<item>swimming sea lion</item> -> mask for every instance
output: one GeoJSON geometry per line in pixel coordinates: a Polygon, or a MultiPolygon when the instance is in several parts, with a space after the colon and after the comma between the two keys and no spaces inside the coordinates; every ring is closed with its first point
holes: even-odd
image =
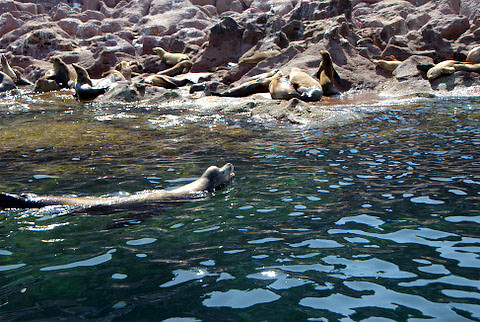
{"type": "Polygon", "coordinates": [[[295,90],[301,94],[301,99],[305,101],[316,101],[320,100],[323,94],[323,90],[321,84],[316,80],[312,77],[298,68],[295,67],[290,70],[289,78],[290,82],[295,90]]]}
{"type": "Polygon", "coordinates": [[[88,102],[93,100],[100,95],[104,94],[108,88],[108,86],[100,87],[93,87],[93,84],[88,74],[87,70],[80,66],[76,64],[72,64],[77,74],[77,76],[74,87],[76,92],[75,96],[79,101],[84,102],[88,102]]]}
{"type": "Polygon", "coordinates": [[[245,57],[244,56],[240,57],[238,64],[240,65],[247,64],[256,64],[265,59],[271,57],[278,55],[281,53],[279,50],[273,49],[274,50],[260,51],[256,52],[252,55],[245,57]]]}
{"type": "Polygon", "coordinates": [[[397,61],[377,60],[372,60],[372,61],[377,67],[387,71],[391,73],[402,63],[401,61],[397,61]]]}
{"type": "Polygon", "coordinates": [[[164,75],[156,74],[154,75],[150,75],[145,78],[144,82],[155,86],[163,87],[168,89],[172,89],[184,86],[189,84],[193,84],[194,83],[190,80],[185,78],[184,79],[180,79],[172,77],[171,77],[164,75]]]}
{"type": "Polygon", "coordinates": [[[54,56],[49,59],[53,65],[53,70],[48,71],[43,78],[54,80],[61,88],[73,88],[77,75],[75,71],[68,67],[68,66],[60,57],[54,56]]]}
{"type": "Polygon", "coordinates": [[[6,59],[5,55],[2,54],[0,57],[2,68],[3,73],[4,73],[12,79],[15,84],[16,85],[20,86],[25,85],[32,85],[32,83],[24,78],[20,73],[13,70],[9,64],[7,59],[6,59]]]}
{"type": "Polygon", "coordinates": [[[480,46],[476,46],[478,47],[475,47],[468,52],[466,60],[467,62],[476,63],[480,63],[480,46]]]}
{"type": "Polygon", "coordinates": [[[320,81],[321,87],[322,85],[323,95],[329,96],[339,94],[339,92],[334,86],[334,81],[340,84],[341,82],[341,78],[335,70],[333,64],[330,54],[325,50],[321,50],[320,53],[322,57],[322,61],[316,74],[316,76],[320,81]]]}
{"type": "Polygon", "coordinates": [[[161,71],[157,74],[162,75],[171,76],[175,76],[188,72],[192,68],[193,64],[190,60],[181,60],[171,68],[161,71]]]}
{"type": "Polygon", "coordinates": [[[133,207],[141,205],[147,205],[189,200],[203,198],[218,189],[225,187],[231,181],[234,176],[234,168],[232,164],[228,163],[221,168],[214,166],[209,167],[198,179],[188,184],[172,190],[150,190],[124,197],[74,197],[52,196],[39,196],[32,194],[19,195],[0,193],[0,209],[15,208],[39,208],[52,205],[62,205],[75,206],[84,208],[101,207],[133,207]]]}
{"type": "Polygon", "coordinates": [[[189,56],[185,54],[179,53],[170,53],[164,50],[164,49],[160,47],[156,47],[152,49],[154,53],[158,54],[164,63],[168,66],[173,66],[183,60],[190,60],[189,56]]]}
{"type": "Polygon", "coordinates": [[[13,81],[9,76],[2,72],[0,72],[0,93],[8,91],[17,88],[13,81]]]}

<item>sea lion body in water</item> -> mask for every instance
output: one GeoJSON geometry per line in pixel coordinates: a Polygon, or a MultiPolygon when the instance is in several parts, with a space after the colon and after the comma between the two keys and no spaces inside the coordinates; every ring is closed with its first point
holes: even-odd
{"type": "Polygon", "coordinates": [[[318,101],[322,98],[323,92],[322,87],[320,83],[312,77],[298,68],[295,67],[290,70],[289,78],[290,82],[295,90],[301,94],[301,100],[312,102],[313,101],[318,101]]]}
{"type": "Polygon", "coordinates": [[[320,53],[322,57],[322,61],[317,72],[315,76],[319,79],[323,91],[323,95],[330,96],[339,94],[339,92],[334,86],[334,82],[341,83],[341,78],[335,70],[333,64],[330,54],[325,50],[321,50],[320,53]]]}
{"type": "Polygon", "coordinates": [[[0,193],[0,209],[15,208],[40,208],[45,206],[58,205],[76,206],[84,208],[101,207],[118,207],[125,208],[137,206],[188,200],[203,198],[216,190],[228,185],[234,176],[234,168],[232,164],[228,163],[221,168],[214,166],[209,167],[198,179],[188,184],[172,190],[153,190],[141,192],[130,196],[122,197],[108,197],[110,198],[47,196],[38,196],[30,194],[20,195],[0,193]]]}
{"type": "Polygon", "coordinates": [[[25,85],[32,85],[32,83],[24,78],[21,74],[12,69],[8,62],[8,61],[3,53],[0,57],[2,69],[3,73],[10,77],[16,85],[20,86],[25,85]]]}
{"type": "Polygon", "coordinates": [[[185,54],[179,53],[170,53],[160,47],[156,47],[152,49],[154,53],[158,54],[164,63],[168,66],[173,66],[180,62],[181,61],[186,60],[190,60],[189,56],[185,54]]]}
{"type": "Polygon", "coordinates": [[[74,69],[69,68],[67,64],[60,58],[56,56],[54,56],[49,59],[53,65],[53,70],[48,71],[43,78],[54,80],[58,84],[60,88],[73,88],[75,84],[75,80],[77,75],[74,69]]]}
{"type": "Polygon", "coordinates": [[[75,96],[79,101],[84,102],[88,102],[93,100],[100,95],[104,94],[109,87],[108,86],[102,87],[94,87],[86,69],[76,64],[72,64],[77,74],[77,76],[74,88],[76,93],[75,96]]]}

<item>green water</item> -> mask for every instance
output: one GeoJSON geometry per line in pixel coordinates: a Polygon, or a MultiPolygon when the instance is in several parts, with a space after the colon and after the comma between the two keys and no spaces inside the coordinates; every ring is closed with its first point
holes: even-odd
{"type": "MultiPolygon", "coordinates": [[[[208,166],[232,162],[237,176],[229,187],[204,200],[162,207],[101,214],[81,213],[66,216],[61,208],[0,211],[0,320],[57,320],[61,319],[207,321],[307,321],[351,319],[356,320],[413,320],[430,318],[449,321],[480,320],[480,150],[480,99],[461,97],[382,102],[360,108],[361,119],[311,129],[253,120],[244,115],[203,113],[180,106],[167,108],[151,105],[79,105],[66,94],[58,96],[24,96],[0,101],[0,192],[108,196],[176,186],[198,177],[208,166]]],[[[358,106],[338,107],[339,113],[358,106]]]]}

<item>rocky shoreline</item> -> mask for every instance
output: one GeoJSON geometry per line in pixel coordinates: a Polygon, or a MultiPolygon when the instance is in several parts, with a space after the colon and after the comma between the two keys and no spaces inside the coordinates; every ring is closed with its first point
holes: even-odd
{"type": "MultiPolygon", "coordinates": [[[[368,91],[397,94],[432,93],[480,85],[479,72],[456,71],[429,81],[426,76],[427,68],[446,60],[465,61],[469,51],[480,45],[480,8],[477,0],[365,0],[328,0],[322,1],[288,0],[104,0],[71,0],[59,2],[47,0],[32,2],[25,0],[0,0],[0,54],[4,54],[13,69],[21,73],[31,82],[38,82],[52,66],[48,58],[59,57],[66,63],[84,66],[92,78],[99,78],[121,61],[136,61],[143,65],[142,75],[128,80],[134,82],[146,75],[157,73],[168,68],[152,48],[161,47],[170,52],[187,54],[193,63],[190,76],[203,75],[201,80],[227,87],[240,84],[252,76],[278,69],[287,74],[292,67],[298,67],[313,76],[321,62],[320,51],[326,49],[331,55],[335,68],[342,80],[338,87],[341,93],[368,91]],[[237,64],[240,60],[259,52],[274,52],[258,62],[237,64]],[[398,61],[398,67],[392,72],[379,67],[375,60],[398,61]]],[[[184,91],[148,86],[142,94],[145,100],[174,91],[191,99],[200,98],[200,94],[189,95],[184,91]]],[[[295,102],[283,102],[289,108],[309,105],[295,102]]]]}

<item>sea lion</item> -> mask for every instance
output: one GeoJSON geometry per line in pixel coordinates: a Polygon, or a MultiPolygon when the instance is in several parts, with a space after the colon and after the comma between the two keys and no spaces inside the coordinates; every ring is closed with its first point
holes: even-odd
{"type": "Polygon", "coordinates": [[[292,85],[288,78],[285,78],[285,75],[281,72],[279,72],[273,76],[270,82],[269,87],[269,91],[272,99],[279,99],[288,100],[292,98],[300,98],[299,94],[292,85]]]}
{"type": "Polygon", "coordinates": [[[454,64],[453,66],[455,69],[455,71],[460,71],[475,72],[480,73],[480,63],[457,63],[459,64],[454,64]]]}
{"type": "Polygon", "coordinates": [[[185,54],[179,53],[171,53],[164,50],[163,48],[159,47],[155,47],[152,49],[154,53],[158,54],[164,63],[168,66],[173,66],[183,60],[190,60],[189,56],[185,54]]]}
{"type": "Polygon", "coordinates": [[[68,66],[60,57],[54,56],[49,59],[53,66],[53,70],[48,71],[43,78],[54,80],[61,88],[73,88],[74,86],[75,80],[77,76],[76,72],[70,68],[68,66]]]}
{"type": "Polygon", "coordinates": [[[7,58],[2,54],[0,57],[2,68],[3,73],[4,73],[12,79],[15,84],[16,85],[20,86],[25,85],[32,85],[32,83],[24,78],[20,73],[12,69],[8,62],[7,58]]]}
{"type": "Polygon", "coordinates": [[[189,72],[193,65],[193,63],[189,60],[181,60],[176,64],[172,67],[165,70],[159,72],[158,74],[161,75],[172,76],[176,76],[184,73],[189,72]]]}
{"type": "Polygon", "coordinates": [[[104,94],[108,88],[108,86],[100,87],[94,87],[86,69],[76,64],[72,64],[77,74],[77,78],[76,79],[74,89],[75,87],[75,96],[79,101],[84,102],[89,102],[93,100],[100,95],[104,94]]]}
{"type": "Polygon", "coordinates": [[[305,101],[316,101],[320,100],[323,94],[322,84],[309,75],[298,68],[295,67],[290,70],[289,78],[290,82],[295,90],[301,94],[301,99],[305,101]]]}
{"type": "Polygon", "coordinates": [[[467,62],[476,63],[480,63],[480,46],[476,46],[478,47],[475,47],[468,52],[466,60],[467,62]]]}
{"type": "Polygon", "coordinates": [[[173,89],[187,85],[192,84],[194,83],[190,80],[185,78],[184,79],[180,79],[159,74],[154,74],[156,75],[150,75],[145,78],[144,82],[155,86],[163,87],[169,89],[173,89]]]}
{"type": "Polygon", "coordinates": [[[239,65],[250,64],[256,64],[265,59],[271,57],[278,55],[281,53],[279,50],[273,49],[274,50],[260,51],[256,52],[252,55],[245,57],[245,55],[241,56],[238,63],[239,65]]]}
{"type": "Polygon", "coordinates": [[[17,88],[14,82],[9,76],[2,72],[0,72],[0,93],[8,91],[17,88]]]}
{"type": "Polygon", "coordinates": [[[460,62],[453,60],[447,60],[437,64],[433,67],[428,70],[427,72],[427,76],[428,80],[432,80],[437,78],[443,75],[448,75],[452,74],[456,71],[454,67],[455,64],[459,64],[460,62]]]}
{"type": "Polygon", "coordinates": [[[115,65],[114,68],[116,70],[121,72],[122,70],[127,69],[132,69],[133,72],[139,73],[143,71],[144,70],[144,66],[140,63],[137,61],[128,61],[122,60],[122,61],[115,65]]]}
{"type": "Polygon", "coordinates": [[[323,95],[330,96],[339,94],[339,92],[334,86],[334,82],[341,84],[341,78],[335,70],[333,64],[330,54],[325,50],[321,50],[320,53],[322,57],[322,61],[316,74],[316,76],[320,81],[321,86],[323,91],[323,95]]]}
{"type": "Polygon", "coordinates": [[[39,208],[52,205],[63,205],[80,207],[86,209],[96,207],[125,207],[125,208],[138,206],[189,200],[203,198],[211,193],[228,185],[235,175],[233,171],[234,167],[230,162],[221,167],[211,166],[204,172],[200,178],[188,184],[172,190],[150,190],[141,192],[125,197],[75,197],[53,196],[39,196],[32,194],[16,195],[12,194],[0,193],[0,209],[15,208],[39,208]]]}
{"type": "Polygon", "coordinates": [[[400,61],[395,61],[397,60],[392,61],[382,60],[372,60],[373,63],[379,68],[387,71],[391,73],[403,62],[400,61]]]}

